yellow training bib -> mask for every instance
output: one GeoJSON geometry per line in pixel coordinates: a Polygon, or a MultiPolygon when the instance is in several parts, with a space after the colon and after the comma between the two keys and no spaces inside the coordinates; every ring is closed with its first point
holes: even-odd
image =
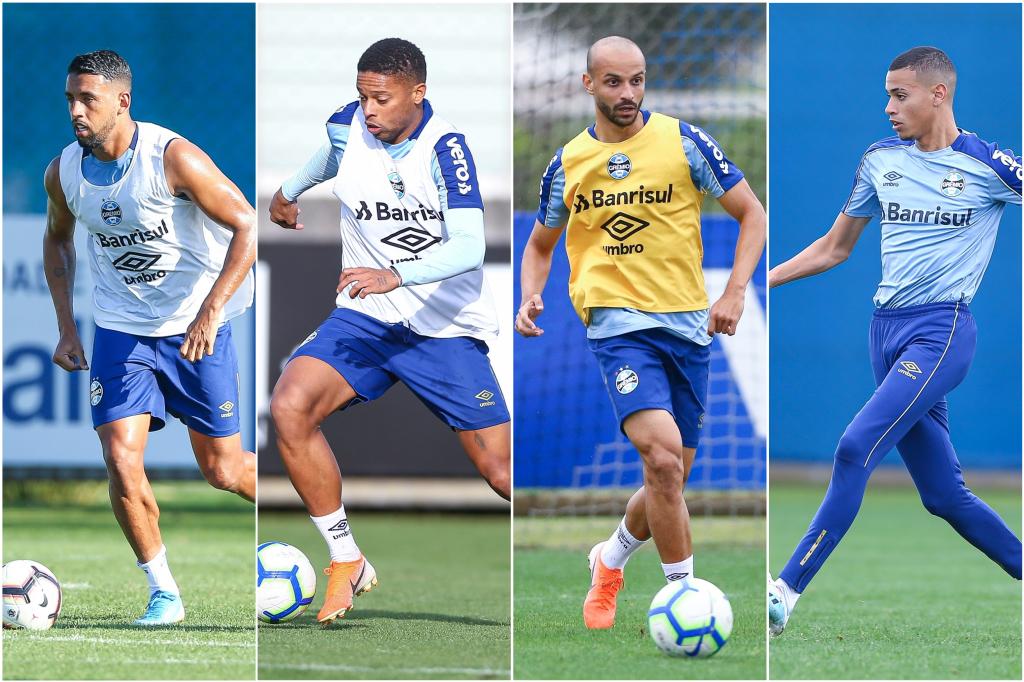
{"type": "Polygon", "coordinates": [[[709,307],[702,268],[703,254],[700,226],[702,192],[694,185],[680,135],[679,120],[653,112],[641,131],[623,143],[601,143],[586,130],[564,146],[561,159],[565,177],[564,202],[570,211],[566,228],[566,248],[570,265],[569,293],[574,307],[585,324],[589,324],[590,307],[627,307],[649,312],[687,312],[709,307]]]}

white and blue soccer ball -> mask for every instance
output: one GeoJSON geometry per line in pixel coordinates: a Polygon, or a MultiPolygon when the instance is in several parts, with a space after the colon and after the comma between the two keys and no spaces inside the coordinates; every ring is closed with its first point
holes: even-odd
{"type": "Polygon", "coordinates": [[[690,657],[709,657],[715,654],[726,644],[733,628],[733,615],[729,600],[716,586],[707,581],[695,578],[679,581],[674,581],[663,587],[654,598],[648,613],[649,630],[652,638],[661,651],[671,656],[690,657]]]}
{"type": "Polygon", "coordinates": [[[316,574],[307,557],[297,548],[279,541],[261,543],[257,550],[257,616],[261,621],[269,623],[281,623],[290,621],[302,614],[313,600],[316,589],[316,574]]]}
{"type": "Polygon", "coordinates": [[[46,630],[52,627],[60,612],[62,601],[62,591],[58,580],[50,570],[40,563],[32,560],[14,560],[3,565],[3,627],[10,629],[46,630]]]}

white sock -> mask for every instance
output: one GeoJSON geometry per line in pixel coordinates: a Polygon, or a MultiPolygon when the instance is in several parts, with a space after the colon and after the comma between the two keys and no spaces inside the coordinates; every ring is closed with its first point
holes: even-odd
{"type": "Polygon", "coordinates": [[[669,582],[693,578],[693,555],[682,561],[668,564],[664,563],[661,564],[666,580],[669,582]]]}
{"type": "Polygon", "coordinates": [[[779,590],[787,608],[787,612],[792,612],[801,593],[797,592],[790,587],[782,578],[775,579],[775,584],[779,590]]]}
{"type": "Polygon", "coordinates": [[[137,566],[146,573],[151,595],[157,591],[164,591],[180,595],[179,589],[171,573],[167,559],[166,547],[162,545],[160,550],[154,558],[145,563],[137,562],[137,566]]]}
{"type": "Polygon", "coordinates": [[[357,560],[362,554],[357,546],[348,523],[343,504],[338,510],[330,514],[319,517],[309,516],[320,532],[327,544],[332,561],[345,562],[357,560]]]}
{"type": "Polygon", "coordinates": [[[626,528],[625,516],[623,518],[615,531],[602,547],[601,560],[607,568],[622,569],[633,552],[640,548],[647,541],[637,540],[626,528]]]}

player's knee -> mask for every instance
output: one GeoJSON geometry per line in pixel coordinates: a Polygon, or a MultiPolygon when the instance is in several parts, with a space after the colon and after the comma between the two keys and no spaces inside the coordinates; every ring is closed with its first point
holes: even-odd
{"type": "Polygon", "coordinates": [[[652,444],[641,451],[645,474],[645,486],[654,492],[662,494],[681,494],[685,479],[685,473],[682,458],[678,453],[657,444],[652,444]]]}
{"type": "Polygon", "coordinates": [[[236,467],[230,464],[219,462],[211,464],[203,465],[201,469],[205,479],[213,487],[220,490],[234,490],[238,481],[239,475],[236,467]]]}
{"type": "Polygon", "coordinates": [[[922,504],[929,513],[935,516],[945,519],[951,519],[957,516],[959,510],[961,509],[966,496],[971,495],[966,490],[962,489],[954,492],[947,491],[941,494],[927,494],[921,496],[922,504]]]}
{"type": "Polygon", "coordinates": [[[139,479],[143,470],[141,453],[133,449],[117,443],[106,443],[104,447],[103,456],[110,480],[117,485],[126,486],[139,479]]]}
{"type": "Polygon", "coordinates": [[[840,462],[849,462],[856,463],[862,466],[866,460],[868,456],[870,446],[865,447],[863,440],[854,436],[847,430],[839,440],[835,453],[835,458],[840,462]]]}
{"type": "Polygon", "coordinates": [[[279,437],[287,439],[314,430],[316,426],[316,422],[308,403],[298,391],[285,389],[275,391],[271,399],[270,410],[275,429],[279,437]]]}
{"type": "Polygon", "coordinates": [[[509,469],[507,465],[492,466],[484,475],[488,483],[493,489],[506,498],[510,495],[511,479],[509,469]]]}

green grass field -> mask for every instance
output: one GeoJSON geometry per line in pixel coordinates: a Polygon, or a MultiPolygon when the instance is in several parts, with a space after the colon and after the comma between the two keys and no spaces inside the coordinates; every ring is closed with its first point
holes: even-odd
{"type": "MultiPolygon", "coordinates": [[[[379,585],[370,592],[356,598],[354,610],[325,630],[314,621],[323,599],[326,577],[319,575],[317,595],[308,610],[292,623],[259,626],[259,678],[273,679],[508,679],[510,675],[510,553],[509,518],[505,515],[388,514],[356,512],[349,517],[357,544],[377,570],[379,585]]],[[[330,561],[322,539],[305,514],[260,512],[259,521],[260,541],[282,540],[304,551],[318,571],[330,561]]]]}
{"type": "MultiPolygon", "coordinates": [[[[967,543],[943,521],[925,512],[913,488],[869,487],[867,498],[853,527],[806,590],[784,634],[771,642],[770,676],[775,679],[1021,679],[1021,585],[967,543]]],[[[826,486],[770,486],[771,569],[777,575],[821,501],[826,486]]],[[[1020,534],[1021,494],[1013,491],[975,490],[1020,534]]]]}
{"type": "Polygon", "coordinates": [[[588,631],[582,623],[582,603],[590,583],[586,556],[593,544],[609,535],[619,520],[611,517],[538,519],[515,518],[515,679],[612,679],[629,680],[672,679],[765,679],[765,523],[759,518],[698,518],[693,521],[696,575],[717,584],[730,598],[735,618],[734,630],[726,647],[711,659],[691,660],[667,657],[658,651],[647,633],[646,615],[651,599],[665,583],[656,550],[649,544],[634,555],[625,569],[625,588],[619,595],[616,625],[610,630],[588,631]]]}
{"type": "Polygon", "coordinates": [[[255,518],[252,505],[199,482],[153,484],[162,511],[161,527],[171,566],[186,603],[186,619],[183,625],[144,631],[129,624],[143,612],[148,598],[147,583],[109,508],[105,482],[73,484],[74,503],[61,506],[25,506],[5,503],[3,514],[3,560],[34,559],[51,568],[63,585],[62,613],[52,629],[40,632],[3,630],[3,675],[5,679],[253,679],[255,673],[254,586],[254,554],[255,518]]]}

